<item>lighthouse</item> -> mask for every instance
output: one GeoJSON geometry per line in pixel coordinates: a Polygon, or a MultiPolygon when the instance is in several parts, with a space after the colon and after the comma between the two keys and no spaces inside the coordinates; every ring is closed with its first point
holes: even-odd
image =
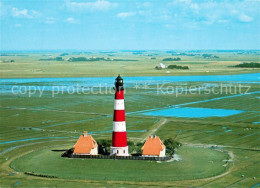
{"type": "Polygon", "coordinates": [[[124,95],[123,80],[119,74],[118,76],[115,80],[115,93],[114,108],[113,127],[112,140],[112,144],[110,152],[110,155],[123,156],[129,156],[128,152],[126,128],[125,115],[124,95]]]}

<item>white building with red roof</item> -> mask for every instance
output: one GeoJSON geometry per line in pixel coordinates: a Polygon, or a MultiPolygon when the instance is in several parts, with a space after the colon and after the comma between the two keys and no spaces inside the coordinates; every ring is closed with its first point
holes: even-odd
{"type": "Polygon", "coordinates": [[[141,149],[142,149],[142,156],[149,157],[165,157],[166,146],[163,143],[158,136],[149,136],[145,143],[141,149]]]}
{"type": "Polygon", "coordinates": [[[76,155],[98,155],[98,145],[97,143],[91,135],[87,134],[87,132],[84,132],[84,134],[80,136],[77,142],[74,146],[74,150],[73,154],[76,155]]]}

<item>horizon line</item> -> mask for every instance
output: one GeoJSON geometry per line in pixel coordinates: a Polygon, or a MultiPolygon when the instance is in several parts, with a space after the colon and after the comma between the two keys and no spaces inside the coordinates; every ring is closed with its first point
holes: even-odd
{"type": "Polygon", "coordinates": [[[4,53],[23,52],[105,52],[109,53],[116,52],[146,52],[157,51],[161,52],[172,51],[260,51],[260,49],[113,49],[109,50],[105,49],[33,49],[29,50],[29,49],[27,50],[0,50],[0,53],[4,53]]]}

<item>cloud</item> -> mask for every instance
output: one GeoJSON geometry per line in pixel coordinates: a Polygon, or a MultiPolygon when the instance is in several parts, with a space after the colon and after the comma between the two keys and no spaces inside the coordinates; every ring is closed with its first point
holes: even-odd
{"type": "Polygon", "coordinates": [[[12,7],[12,12],[13,16],[18,17],[22,16],[25,17],[29,17],[28,10],[26,9],[20,10],[14,7],[13,9],[12,7]]]}
{"type": "Polygon", "coordinates": [[[118,13],[117,16],[117,17],[121,18],[125,18],[133,16],[137,13],[133,12],[120,12],[122,13],[118,13]]]}
{"type": "Polygon", "coordinates": [[[239,14],[239,20],[242,22],[249,22],[253,21],[253,18],[245,14],[241,14],[240,16],[239,14]]]}
{"type": "Polygon", "coordinates": [[[191,4],[191,0],[175,0],[169,3],[172,5],[177,4],[189,4],[187,5],[191,4]]]}
{"type": "Polygon", "coordinates": [[[160,11],[160,14],[157,16],[156,17],[160,20],[170,20],[171,18],[171,13],[167,11],[160,11]]]}
{"type": "Polygon", "coordinates": [[[238,11],[235,9],[233,9],[229,12],[232,14],[236,14],[238,11]]]}
{"type": "Polygon", "coordinates": [[[5,8],[2,2],[0,2],[0,11],[1,9],[0,14],[1,16],[5,14],[5,12],[6,12],[4,8],[5,8]]]}
{"type": "Polygon", "coordinates": [[[203,0],[199,1],[193,0],[172,0],[167,6],[172,9],[172,14],[178,14],[178,17],[169,21],[172,23],[177,22],[187,23],[189,22],[194,23],[198,23],[202,27],[205,25],[221,24],[222,25],[227,23],[232,24],[239,24],[236,22],[247,23],[251,22],[255,19],[259,19],[259,10],[260,4],[253,0],[244,1],[240,0],[229,1],[225,0],[208,0],[210,1],[203,0]]]}
{"type": "Polygon", "coordinates": [[[178,0],[177,3],[178,1],[182,3],[186,3],[190,4],[191,2],[191,0],[178,0]]]}
{"type": "Polygon", "coordinates": [[[112,3],[108,1],[104,0],[98,0],[94,2],[72,2],[69,0],[65,0],[65,6],[69,9],[75,11],[82,11],[86,10],[93,11],[105,11],[117,6],[117,3],[112,3]]]}
{"type": "Polygon", "coordinates": [[[20,10],[17,8],[13,7],[12,10],[12,15],[15,17],[25,18],[29,18],[30,19],[35,18],[41,15],[40,14],[40,13],[36,11],[32,10],[24,9],[20,10]]]}
{"type": "Polygon", "coordinates": [[[16,28],[22,27],[22,24],[15,24],[14,27],[18,27],[16,28]]]}
{"type": "Polygon", "coordinates": [[[55,22],[55,18],[51,17],[46,17],[45,21],[43,21],[47,24],[54,24],[55,22]]]}
{"type": "Polygon", "coordinates": [[[136,4],[137,8],[148,8],[152,6],[152,3],[150,2],[140,2],[142,3],[138,2],[136,4]]]}
{"type": "Polygon", "coordinates": [[[150,7],[151,6],[151,2],[145,2],[141,4],[145,7],[150,7]]]}
{"type": "Polygon", "coordinates": [[[78,23],[78,21],[72,17],[70,17],[65,20],[65,21],[72,24],[78,23]]]}
{"type": "Polygon", "coordinates": [[[218,20],[217,23],[223,24],[228,23],[229,23],[229,20],[218,20]]]}
{"type": "Polygon", "coordinates": [[[190,8],[193,9],[194,9],[198,10],[199,8],[198,4],[196,3],[192,3],[191,5],[190,3],[190,8]]]}

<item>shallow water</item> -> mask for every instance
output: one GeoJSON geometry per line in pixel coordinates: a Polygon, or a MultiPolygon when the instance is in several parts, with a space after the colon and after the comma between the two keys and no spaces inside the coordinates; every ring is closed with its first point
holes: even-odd
{"type": "MultiPolygon", "coordinates": [[[[7,144],[20,142],[31,141],[39,140],[52,139],[67,139],[72,138],[68,136],[65,137],[44,137],[32,138],[28,138],[17,140],[12,140],[8,141],[0,142],[0,146],[2,144],[7,144]]],[[[109,130],[107,131],[102,131],[90,132],[87,134],[92,134],[107,133],[111,133],[112,131],[113,130],[109,130]]],[[[127,130],[127,132],[139,133],[142,132],[147,132],[147,130],[127,130]]],[[[15,146],[10,148],[9,148],[3,152],[1,153],[0,154],[1,155],[18,147],[21,147],[19,146],[15,146]]],[[[74,136],[73,138],[77,139],[78,137],[79,136],[74,136]]]]}
{"type": "Polygon", "coordinates": [[[185,107],[183,108],[172,108],[155,111],[153,111],[142,113],[143,115],[156,116],[174,117],[191,118],[197,118],[216,117],[224,117],[239,114],[245,111],[237,110],[218,109],[203,108],[199,108],[185,107]]]}
{"type": "MultiPolygon", "coordinates": [[[[125,83],[131,83],[137,81],[141,81],[143,82],[148,81],[152,82],[157,81],[162,82],[160,81],[175,82],[180,82],[201,81],[259,81],[260,73],[252,73],[248,74],[226,75],[213,75],[191,76],[150,76],[138,77],[140,76],[134,77],[123,77],[125,83]]],[[[16,78],[0,79],[0,83],[34,83],[47,82],[51,83],[56,82],[60,82],[64,83],[69,82],[92,82],[92,85],[97,85],[97,83],[108,83],[106,84],[114,83],[115,77],[73,77],[71,78],[16,78]]]]}
{"type": "Polygon", "coordinates": [[[248,95],[256,94],[260,93],[260,91],[255,91],[257,92],[245,93],[235,95],[220,97],[198,101],[191,102],[179,104],[175,105],[167,106],[166,107],[150,109],[138,111],[127,113],[125,114],[129,115],[139,113],[143,113],[153,111],[157,111],[165,109],[174,108],[180,108],[181,106],[185,106],[195,104],[204,103],[212,101],[220,100],[229,98],[233,98],[241,96],[248,95]]]}
{"type": "Polygon", "coordinates": [[[60,139],[71,138],[69,137],[40,137],[38,138],[29,138],[25,139],[15,140],[8,141],[0,142],[0,144],[7,144],[19,142],[30,141],[38,140],[47,139],[60,139]]]}
{"type": "MultiPolygon", "coordinates": [[[[80,88],[85,87],[85,90],[87,89],[86,87],[113,87],[114,83],[115,77],[84,77],[80,78],[74,77],[76,78],[16,78],[0,79],[0,93],[7,93],[11,92],[13,86],[20,86],[18,87],[24,86],[28,90],[28,86],[37,87],[36,90],[43,90],[47,91],[54,90],[62,90],[62,86],[65,87],[63,90],[67,90],[69,86],[80,88]]],[[[257,83],[260,79],[260,73],[253,73],[249,74],[229,75],[214,75],[192,76],[156,76],[134,77],[123,77],[124,79],[125,87],[133,87],[137,84],[142,85],[142,84],[146,85],[152,85],[165,83],[182,82],[220,82],[224,81],[237,82],[239,83],[244,82],[253,82],[257,83]]],[[[14,89],[17,90],[17,88],[14,89]]]]}

